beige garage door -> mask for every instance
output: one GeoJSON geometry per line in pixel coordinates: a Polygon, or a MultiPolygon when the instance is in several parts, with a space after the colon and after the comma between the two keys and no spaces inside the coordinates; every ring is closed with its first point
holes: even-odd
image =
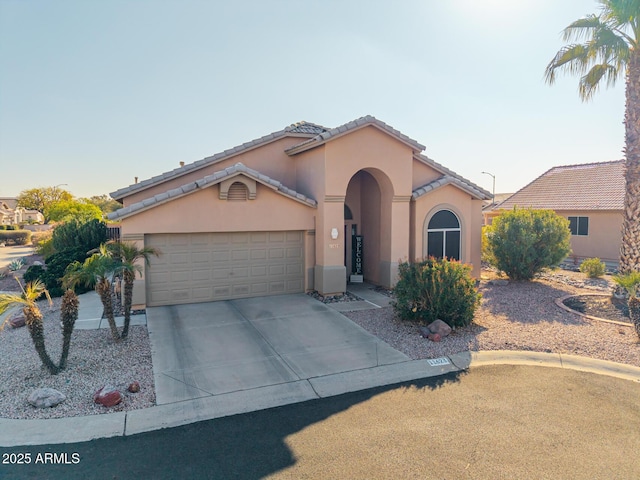
{"type": "Polygon", "coordinates": [[[147,304],[151,306],[179,304],[300,292],[304,291],[304,278],[303,233],[296,231],[286,232],[188,233],[182,234],[154,234],[145,236],[145,245],[159,249],[161,256],[152,258],[147,272],[147,304]]]}

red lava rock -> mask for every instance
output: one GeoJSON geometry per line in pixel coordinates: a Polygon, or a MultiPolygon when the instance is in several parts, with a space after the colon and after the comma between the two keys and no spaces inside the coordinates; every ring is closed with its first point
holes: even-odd
{"type": "Polygon", "coordinates": [[[94,402],[102,405],[106,407],[112,407],[121,403],[122,399],[122,394],[114,387],[106,385],[98,389],[94,394],[94,402]]]}
{"type": "Polygon", "coordinates": [[[432,333],[427,336],[428,339],[434,342],[440,342],[442,337],[441,336],[440,334],[436,333],[432,333]]]}
{"type": "Polygon", "coordinates": [[[446,337],[450,334],[452,330],[450,326],[445,322],[439,319],[438,319],[428,325],[429,331],[434,334],[438,334],[442,337],[446,337]]]}
{"type": "Polygon", "coordinates": [[[131,393],[138,393],[140,390],[140,385],[138,381],[133,381],[128,387],[128,391],[131,393]]]}

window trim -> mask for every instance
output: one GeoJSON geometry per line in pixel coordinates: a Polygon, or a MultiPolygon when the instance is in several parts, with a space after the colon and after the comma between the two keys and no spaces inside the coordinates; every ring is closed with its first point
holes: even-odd
{"type": "MultiPolygon", "coordinates": [[[[428,238],[430,233],[442,232],[443,235],[442,240],[443,247],[442,256],[437,258],[445,258],[446,255],[447,236],[447,232],[456,232],[459,234],[458,249],[458,258],[455,260],[462,261],[462,222],[456,212],[449,208],[444,207],[435,211],[429,218],[427,222],[426,237],[426,253],[428,256],[429,248],[429,243],[428,238]],[[454,215],[458,224],[458,228],[429,228],[429,225],[435,216],[442,211],[447,211],[454,215]]],[[[447,259],[452,257],[446,257],[447,259]]]]}

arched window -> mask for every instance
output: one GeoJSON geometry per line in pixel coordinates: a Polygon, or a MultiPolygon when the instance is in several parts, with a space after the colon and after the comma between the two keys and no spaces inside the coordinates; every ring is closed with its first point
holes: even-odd
{"type": "Polygon", "coordinates": [[[445,257],[455,260],[460,260],[461,240],[461,232],[460,223],[456,215],[452,212],[448,210],[442,210],[434,214],[428,223],[427,234],[427,255],[439,258],[445,257]]]}

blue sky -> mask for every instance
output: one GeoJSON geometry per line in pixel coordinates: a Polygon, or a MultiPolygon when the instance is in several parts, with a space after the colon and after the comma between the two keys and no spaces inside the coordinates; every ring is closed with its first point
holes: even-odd
{"type": "Polygon", "coordinates": [[[576,77],[564,76],[552,88],[543,82],[544,67],[563,44],[560,33],[571,21],[598,10],[595,0],[487,0],[319,1],[257,0],[253,1],[145,0],[76,1],[0,0],[0,196],[14,196],[24,189],[62,184],[77,197],[105,194],[140,180],[197,160],[303,120],[334,127],[370,113],[426,146],[424,154],[491,191],[492,179],[483,170],[496,174],[496,192],[514,192],[553,166],[621,159],[623,146],[624,82],[601,92],[589,104],[579,101],[576,77]]]}

